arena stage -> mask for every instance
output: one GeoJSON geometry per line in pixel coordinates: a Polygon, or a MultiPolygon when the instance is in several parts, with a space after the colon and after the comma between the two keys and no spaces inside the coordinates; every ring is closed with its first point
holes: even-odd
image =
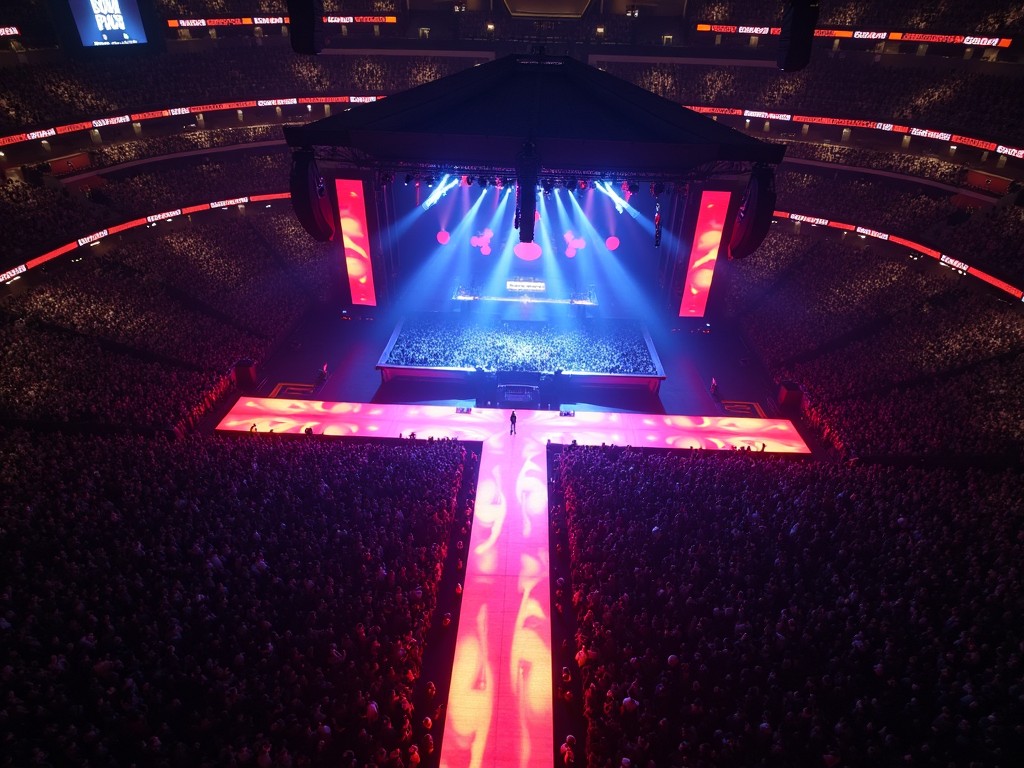
{"type": "Polygon", "coordinates": [[[556,765],[557,748],[552,722],[553,707],[546,445],[550,443],[718,450],[747,449],[774,453],[805,454],[811,453],[790,420],[600,412],[521,411],[517,414],[516,435],[509,435],[511,411],[434,405],[374,404],[252,397],[242,396],[219,423],[218,431],[286,434],[394,438],[451,438],[482,442],[482,450],[447,713],[440,748],[441,768],[534,768],[556,765]]]}

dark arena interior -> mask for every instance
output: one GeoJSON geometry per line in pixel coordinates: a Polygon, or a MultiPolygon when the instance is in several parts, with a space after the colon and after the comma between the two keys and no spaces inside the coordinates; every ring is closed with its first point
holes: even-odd
{"type": "Polygon", "coordinates": [[[1024,62],[1024,15],[1018,2],[660,0],[21,0],[0,6],[0,457],[0,669],[0,766],[459,768],[585,766],[589,768],[1016,768],[1024,764],[1024,62]]]}

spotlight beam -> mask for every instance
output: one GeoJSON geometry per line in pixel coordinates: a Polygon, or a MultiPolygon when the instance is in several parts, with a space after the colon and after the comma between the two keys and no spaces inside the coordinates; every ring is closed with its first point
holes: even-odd
{"type": "Polygon", "coordinates": [[[636,219],[640,216],[640,212],[634,208],[624,199],[615,192],[609,182],[598,182],[595,187],[611,198],[615,202],[617,210],[622,209],[618,212],[624,211],[629,214],[631,218],[636,219]]]}
{"type": "Polygon", "coordinates": [[[425,211],[435,205],[445,193],[456,186],[460,183],[460,179],[456,176],[453,180],[448,173],[441,178],[439,186],[427,197],[421,205],[422,210],[425,211]]]}

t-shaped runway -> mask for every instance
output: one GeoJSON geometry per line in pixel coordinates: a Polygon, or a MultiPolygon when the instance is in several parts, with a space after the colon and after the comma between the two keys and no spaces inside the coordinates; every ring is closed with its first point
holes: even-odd
{"type": "Polygon", "coordinates": [[[301,434],[308,428],[318,435],[373,437],[455,438],[483,443],[452,677],[440,759],[441,768],[539,768],[556,764],[553,729],[546,444],[551,443],[590,445],[611,444],[639,447],[722,450],[748,447],[776,453],[810,453],[794,426],[787,420],[711,416],[703,417],[579,411],[572,417],[553,411],[518,411],[515,435],[510,435],[510,410],[476,409],[459,414],[454,406],[371,404],[241,397],[217,428],[222,431],[250,431],[301,434]]]}

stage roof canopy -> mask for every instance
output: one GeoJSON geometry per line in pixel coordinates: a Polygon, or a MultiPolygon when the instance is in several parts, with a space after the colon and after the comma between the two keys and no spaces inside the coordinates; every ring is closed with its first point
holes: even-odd
{"type": "Polygon", "coordinates": [[[528,142],[533,143],[542,174],[603,173],[629,175],[640,179],[683,178],[711,164],[779,164],[785,147],[753,138],[634,85],[571,58],[510,55],[371,103],[301,126],[284,126],[285,135],[292,148],[315,148],[321,162],[332,158],[354,166],[386,170],[426,169],[500,172],[515,169],[516,159],[528,142]]]}

